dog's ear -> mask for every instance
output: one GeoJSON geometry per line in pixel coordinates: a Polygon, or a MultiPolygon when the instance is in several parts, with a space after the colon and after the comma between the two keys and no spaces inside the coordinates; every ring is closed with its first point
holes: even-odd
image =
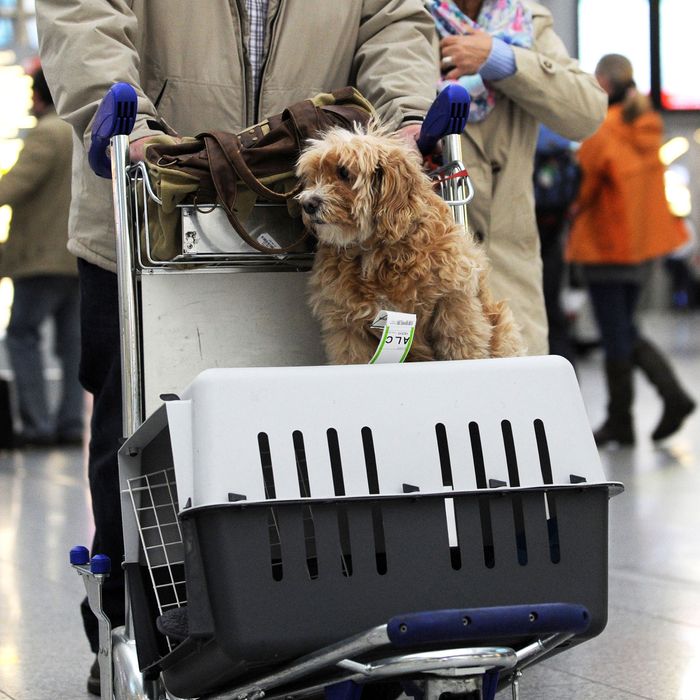
{"type": "Polygon", "coordinates": [[[373,188],[375,195],[376,232],[379,238],[391,242],[397,241],[409,231],[415,218],[415,206],[414,189],[422,176],[419,168],[410,158],[403,148],[391,146],[381,150],[373,177],[373,188]]]}
{"type": "Polygon", "coordinates": [[[305,146],[300,153],[295,165],[295,173],[298,178],[304,178],[309,171],[313,171],[319,160],[318,151],[318,147],[319,141],[312,140],[308,140],[305,146]]]}

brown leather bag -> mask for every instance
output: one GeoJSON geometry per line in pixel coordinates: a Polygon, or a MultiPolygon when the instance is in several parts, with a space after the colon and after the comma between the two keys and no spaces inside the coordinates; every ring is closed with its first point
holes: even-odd
{"type": "MultiPolygon", "coordinates": [[[[365,125],[375,113],[372,106],[355,88],[347,87],[329,93],[323,93],[290,106],[282,112],[236,134],[222,131],[208,131],[180,143],[159,139],[146,147],[145,161],[157,194],[162,201],[167,214],[171,214],[176,203],[191,203],[204,205],[216,203],[222,206],[232,226],[245,242],[258,251],[269,254],[277,254],[296,249],[307,233],[291,245],[275,248],[262,245],[249,234],[241,220],[255,201],[287,204],[291,213],[298,212],[293,199],[300,190],[294,171],[297,159],[307,140],[332,127],[353,128],[355,124],[365,125]]],[[[178,247],[167,244],[160,246],[161,251],[173,251],[178,247]]]]}

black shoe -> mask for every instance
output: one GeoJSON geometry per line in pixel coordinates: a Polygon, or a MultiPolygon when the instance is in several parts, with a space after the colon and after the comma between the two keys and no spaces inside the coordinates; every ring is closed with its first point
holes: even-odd
{"type": "Polygon", "coordinates": [[[684,420],[695,410],[696,406],[695,402],[687,396],[668,404],[664,404],[664,410],[660,421],[656,428],[652,434],[652,440],[657,441],[665,439],[677,431],[681,426],[684,420]]]}
{"type": "Polygon", "coordinates": [[[24,433],[20,433],[14,436],[14,447],[19,449],[37,447],[52,447],[55,443],[55,439],[53,435],[40,435],[42,434],[33,435],[24,433]]]}
{"type": "Polygon", "coordinates": [[[97,656],[91,667],[89,676],[87,682],[87,691],[91,694],[98,696],[101,696],[100,677],[100,668],[97,656]]]}
{"type": "Polygon", "coordinates": [[[58,433],[53,443],[59,446],[82,446],[84,442],[82,432],[81,434],[63,433],[58,433]]]}
{"type": "Polygon", "coordinates": [[[643,338],[639,338],[636,344],[634,352],[634,361],[642,370],[661,396],[664,406],[662,416],[652,435],[653,441],[663,440],[677,431],[681,426],[686,417],[692,413],[696,406],[695,401],[687,394],[666,357],[650,342],[643,338]]]}
{"type": "Polygon", "coordinates": [[[631,425],[619,425],[607,420],[599,430],[594,432],[594,439],[597,446],[601,447],[612,443],[616,443],[621,446],[630,446],[634,445],[635,441],[634,431],[631,425]]]}
{"type": "Polygon", "coordinates": [[[88,677],[88,692],[92,695],[100,695],[100,664],[96,656],[90,667],[90,674],[88,677]]]}

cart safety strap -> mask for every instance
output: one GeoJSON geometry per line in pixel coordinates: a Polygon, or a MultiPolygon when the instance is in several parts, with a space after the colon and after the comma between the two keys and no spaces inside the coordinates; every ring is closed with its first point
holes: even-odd
{"type": "Polygon", "coordinates": [[[369,364],[391,363],[402,362],[406,359],[413,341],[416,323],[416,315],[412,314],[381,310],[376,316],[370,328],[383,330],[377,349],[369,364]]]}
{"type": "Polygon", "coordinates": [[[434,187],[450,180],[462,178],[468,178],[469,176],[467,169],[462,169],[455,172],[452,172],[446,175],[436,175],[434,178],[434,187]]]}

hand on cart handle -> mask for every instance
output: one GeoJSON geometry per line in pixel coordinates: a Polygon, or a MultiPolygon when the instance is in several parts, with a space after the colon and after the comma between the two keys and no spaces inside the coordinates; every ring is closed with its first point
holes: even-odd
{"type": "Polygon", "coordinates": [[[470,109],[471,99],[468,91],[461,85],[457,83],[449,83],[437,96],[425,117],[417,143],[420,151],[424,156],[429,156],[433,151],[440,140],[445,137],[452,134],[459,134],[465,129],[470,109]]]}
{"type": "Polygon", "coordinates": [[[111,167],[107,148],[113,135],[128,135],[133,129],[137,112],[137,97],[135,89],[130,84],[121,82],[111,86],[99,106],[93,123],[90,148],[88,154],[88,158],[91,168],[99,177],[111,178],[111,167]]]}
{"type": "Polygon", "coordinates": [[[417,154],[422,155],[418,147],[417,142],[419,138],[422,124],[418,123],[404,126],[397,130],[396,134],[403,138],[408,144],[417,154]]]}

